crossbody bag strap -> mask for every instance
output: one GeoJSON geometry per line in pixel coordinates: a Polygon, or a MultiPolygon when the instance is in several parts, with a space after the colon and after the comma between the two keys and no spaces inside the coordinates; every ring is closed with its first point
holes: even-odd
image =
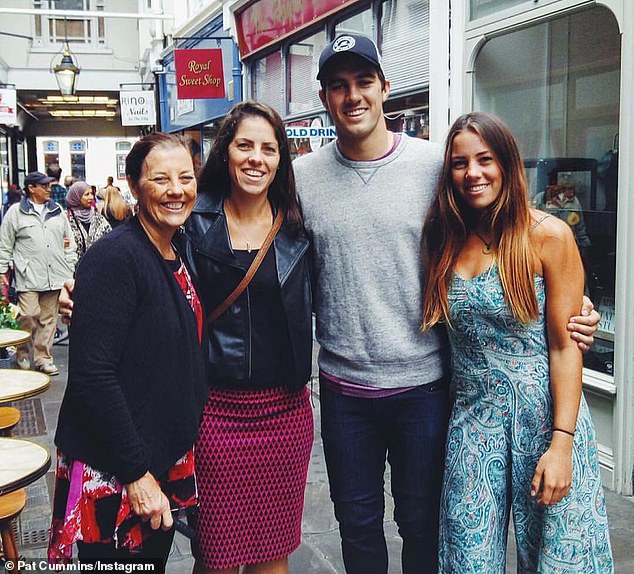
{"type": "Polygon", "coordinates": [[[271,228],[257,254],[250,266],[246,274],[233,291],[227,296],[225,300],[216,307],[207,317],[208,322],[211,323],[220,317],[239,297],[244,291],[250,283],[267,253],[274,239],[282,224],[284,217],[283,209],[278,209],[277,215],[271,228]]]}

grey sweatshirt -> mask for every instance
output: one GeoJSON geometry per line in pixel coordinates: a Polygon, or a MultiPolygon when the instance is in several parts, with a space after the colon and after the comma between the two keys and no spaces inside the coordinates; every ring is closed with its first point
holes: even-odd
{"type": "Polygon", "coordinates": [[[403,134],[397,148],[385,158],[368,162],[350,161],[343,157],[334,142],[294,162],[298,191],[307,229],[313,241],[316,292],[314,302],[317,319],[317,339],[321,346],[319,364],[325,372],[348,381],[377,388],[397,388],[426,384],[443,376],[446,343],[442,329],[421,333],[422,304],[420,243],[424,219],[432,198],[442,163],[440,146],[403,134]]]}

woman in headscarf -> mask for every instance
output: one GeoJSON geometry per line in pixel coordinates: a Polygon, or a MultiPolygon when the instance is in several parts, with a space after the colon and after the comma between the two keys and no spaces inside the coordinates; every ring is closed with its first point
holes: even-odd
{"type": "Polygon", "coordinates": [[[78,181],[72,184],[66,196],[67,213],[77,248],[78,262],[82,257],[88,248],[97,240],[111,231],[111,226],[103,215],[97,212],[94,205],[94,193],[90,185],[83,181],[78,181]]]}

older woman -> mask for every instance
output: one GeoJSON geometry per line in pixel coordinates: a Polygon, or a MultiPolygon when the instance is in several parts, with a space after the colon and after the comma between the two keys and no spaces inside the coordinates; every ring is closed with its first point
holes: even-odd
{"type": "Polygon", "coordinates": [[[306,386],[311,370],[311,295],[308,270],[309,242],[304,233],[284,127],[278,114],[266,105],[245,101],[235,106],[226,116],[199,181],[200,195],[186,227],[191,235],[191,265],[197,275],[202,299],[210,313],[208,358],[211,389],[205,408],[196,450],[196,466],[199,494],[198,541],[195,572],[237,573],[242,564],[246,573],[266,572],[270,574],[287,572],[287,556],[299,545],[305,484],[313,436],[313,417],[306,386]],[[249,284],[231,306],[220,306],[241,281],[266,243],[282,213],[285,220],[249,284]]]}
{"type": "Polygon", "coordinates": [[[159,572],[165,567],[173,536],[171,509],[194,503],[192,446],[196,440],[201,411],[207,392],[204,356],[201,349],[204,321],[198,297],[177,249],[175,234],[190,213],[196,197],[196,182],[189,149],[175,136],[157,133],[137,141],[126,160],[127,182],[140,203],[138,216],[115,229],[86,253],[76,277],[70,339],[68,384],[61,408],[55,441],[59,449],[49,560],[60,563],[70,559],[73,543],[77,543],[80,561],[131,560],[153,561],[159,572]]]}
{"type": "Polygon", "coordinates": [[[88,248],[97,240],[111,231],[111,226],[104,216],[97,212],[94,206],[94,193],[92,187],[84,181],[78,181],[72,184],[66,195],[66,203],[69,222],[75,240],[78,260],[82,258],[88,248]]]}

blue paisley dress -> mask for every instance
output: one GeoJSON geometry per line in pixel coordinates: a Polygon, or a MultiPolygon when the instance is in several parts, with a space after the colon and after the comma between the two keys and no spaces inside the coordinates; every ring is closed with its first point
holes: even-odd
{"type": "Polygon", "coordinates": [[[540,506],[530,496],[531,481],[539,459],[550,444],[553,411],[549,382],[549,364],[544,312],[545,292],[543,277],[535,276],[535,286],[540,310],[539,319],[526,327],[512,316],[504,300],[498,269],[495,263],[488,271],[470,280],[454,275],[449,294],[452,329],[448,329],[451,345],[456,400],[450,420],[441,508],[440,544],[440,573],[504,574],[509,515],[512,511],[517,545],[518,572],[552,574],[609,574],[614,571],[604,498],[600,477],[595,431],[586,402],[582,396],[574,440],[572,485],[569,494],[557,504],[547,507],[540,506]]]}

